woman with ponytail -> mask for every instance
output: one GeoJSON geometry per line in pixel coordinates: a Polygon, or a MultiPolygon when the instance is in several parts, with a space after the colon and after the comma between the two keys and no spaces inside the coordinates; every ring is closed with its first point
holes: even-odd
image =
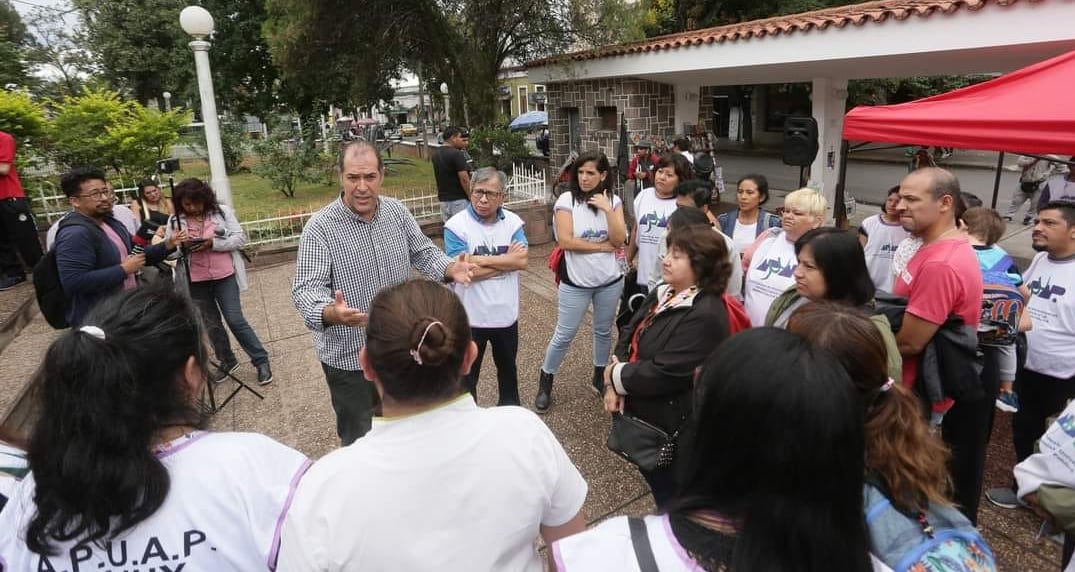
{"type": "MultiPolygon", "coordinates": [[[[612,365],[605,371],[604,405],[607,412],[625,414],[660,428],[669,435],[675,435],[684,424],[691,410],[694,370],[729,334],[729,322],[723,297],[731,271],[727,248],[722,238],[708,226],[675,226],[667,235],[668,250],[662,262],[662,284],[649,293],[629,323],[621,332],[612,365]]],[[[650,487],[657,508],[663,508],[675,490],[673,460],[671,464],[651,470],[639,469],[650,487]]]]}
{"type": "Polygon", "coordinates": [[[949,495],[951,488],[947,464],[951,455],[939,436],[930,433],[920,402],[914,395],[887,372],[887,348],[876,325],[858,309],[830,301],[809,302],[790,316],[787,330],[807,337],[813,345],[832,354],[841,362],[861,396],[864,407],[865,447],[864,511],[877,571],[882,563],[889,568],[919,570],[918,562],[944,563],[943,570],[987,571],[996,570],[991,551],[969,520],[954,507],[949,495]]]}
{"type": "Polygon", "coordinates": [[[259,434],[206,433],[204,409],[200,399],[208,375],[204,328],[189,300],[169,290],[149,288],[125,291],[97,305],[78,328],[66,331],[51,345],[34,381],[38,412],[28,444],[29,475],[22,480],[0,517],[0,569],[17,570],[172,569],[238,571],[273,569],[281,520],[296,484],[310,462],[302,454],[259,434]]]}
{"type": "Polygon", "coordinates": [[[829,351],[842,361],[866,404],[866,448],[867,470],[883,479],[895,503],[908,510],[923,511],[929,502],[946,505],[951,505],[948,495],[950,486],[946,464],[950,454],[943,442],[930,433],[919,402],[912,393],[898,382],[889,385],[886,346],[876,325],[859,310],[850,306],[830,301],[808,303],[794,312],[789,321],[788,330],[805,336],[818,346],[829,351]]]}
{"type": "Polygon", "coordinates": [[[381,570],[513,570],[539,572],[542,566],[533,541],[540,535],[547,543],[585,529],[581,511],[588,486],[551,432],[534,413],[516,406],[480,409],[461,383],[478,353],[462,303],[452,290],[431,281],[413,280],[381,291],[371,303],[366,345],[358,356],[363,371],[381,394],[383,417],[374,418],[372,429],[363,438],[322,458],[303,480],[284,525],[279,569],[288,571],[381,570]]]}

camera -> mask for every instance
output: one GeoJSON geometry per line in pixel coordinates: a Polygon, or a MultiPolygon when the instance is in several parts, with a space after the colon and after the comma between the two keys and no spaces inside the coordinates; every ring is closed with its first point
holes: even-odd
{"type": "Polygon", "coordinates": [[[172,158],[168,159],[157,160],[156,167],[157,172],[165,174],[171,174],[180,169],[180,163],[178,158],[172,158]]]}

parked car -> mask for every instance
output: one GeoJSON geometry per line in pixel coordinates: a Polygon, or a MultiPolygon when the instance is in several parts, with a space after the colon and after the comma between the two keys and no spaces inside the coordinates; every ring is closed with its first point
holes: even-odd
{"type": "Polygon", "coordinates": [[[418,136],[418,130],[415,125],[409,123],[405,123],[400,126],[399,132],[403,136],[418,136]]]}

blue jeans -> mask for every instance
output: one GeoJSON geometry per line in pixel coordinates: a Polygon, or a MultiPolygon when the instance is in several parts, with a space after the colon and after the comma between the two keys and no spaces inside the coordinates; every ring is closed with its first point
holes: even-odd
{"type": "Polygon", "coordinates": [[[441,201],[440,204],[442,219],[443,222],[447,222],[450,218],[459,212],[463,211],[469,203],[469,201],[465,199],[458,199],[460,200],[446,201],[441,201]]]}
{"type": "Polygon", "coordinates": [[[542,368],[543,373],[557,374],[589,306],[593,305],[592,319],[593,339],[593,363],[595,367],[602,367],[607,365],[611,349],[611,329],[623,287],[623,279],[601,288],[580,288],[561,283],[558,292],[558,321],[552,338],[547,349],[542,368]]]}
{"type": "Polygon", "coordinates": [[[268,355],[253,329],[246,320],[242,312],[237,278],[233,275],[223,279],[198,282],[192,282],[190,286],[191,297],[199,305],[208,330],[210,341],[217,359],[221,364],[238,362],[232,350],[230,341],[221,321],[221,315],[245,352],[255,366],[269,362],[268,355]]]}

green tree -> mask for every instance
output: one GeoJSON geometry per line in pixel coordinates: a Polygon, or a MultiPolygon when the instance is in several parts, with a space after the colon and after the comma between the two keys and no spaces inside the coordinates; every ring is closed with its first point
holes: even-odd
{"type": "Polygon", "coordinates": [[[43,138],[46,130],[45,110],[24,91],[14,91],[0,90],[0,130],[11,134],[20,145],[43,138]]]}
{"type": "MultiPolygon", "coordinates": [[[[179,101],[198,98],[193,55],[188,45],[191,39],[179,26],[179,14],[190,2],[186,0],[73,0],[85,23],[87,37],[97,53],[102,72],[114,89],[128,92],[142,104],[161,97],[162,92],[171,91],[179,101]]],[[[265,13],[262,0],[206,0],[199,3],[214,16],[215,29],[210,56],[216,94],[221,108],[239,114],[267,116],[276,104],[277,73],[261,34],[265,13]]]]}
{"type": "Polygon", "coordinates": [[[79,97],[66,97],[60,102],[53,104],[53,119],[48,128],[52,157],[58,163],[67,167],[92,165],[111,169],[127,178],[140,178],[151,172],[157,160],[167,157],[173,144],[178,140],[180,128],[190,122],[190,113],[180,109],[165,113],[146,108],[133,101],[125,101],[115,92],[104,90],[89,90],[79,97]]]}
{"type": "Polygon", "coordinates": [[[322,161],[320,153],[311,138],[301,139],[300,134],[288,126],[278,126],[270,131],[270,136],[254,142],[253,149],[259,160],[251,170],[256,176],[266,179],[272,188],[279,191],[287,198],[293,198],[298,184],[302,182],[315,182],[320,180],[322,161]]]}
{"type": "Polygon", "coordinates": [[[119,161],[119,153],[114,140],[108,134],[109,129],[123,122],[129,112],[131,104],[122,100],[117,93],[103,90],[85,92],[81,97],[67,96],[52,105],[53,119],[49,125],[49,137],[52,143],[51,151],[55,161],[67,167],[90,166],[115,167],[119,161]]]}
{"type": "Polygon", "coordinates": [[[180,129],[189,123],[192,117],[189,111],[179,109],[167,112],[163,112],[132,103],[128,107],[128,112],[121,122],[108,128],[107,136],[113,143],[116,149],[117,161],[113,166],[126,180],[136,180],[146,176],[154,171],[157,161],[170,156],[172,146],[178,141],[180,129]]]}
{"type": "Polygon", "coordinates": [[[372,105],[391,98],[390,80],[399,77],[404,68],[422,72],[424,83],[431,88],[447,82],[451,94],[452,116],[467,116],[472,126],[492,125],[497,118],[496,91],[498,73],[509,63],[522,63],[544,55],[561,53],[573,46],[620,41],[641,31],[640,13],[635,24],[625,25],[634,15],[622,0],[539,0],[531,2],[507,2],[503,0],[368,0],[360,12],[350,9],[344,0],[267,0],[266,34],[274,60],[280,67],[283,78],[292,86],[303,86],[298,98],[304,104],[333,103],[345,108],[372,105]]]}
{"type": "Polygon", "coordinates": [[[518,132],[512,132],[506,129],[490,129],[476,128],[471,131],[471,136],[469,150],[477,166],[482,167],[490,166],[510,174],[513,169],[513,165],[531,160],[532,156],[523,134],[518,132]]]}
{"type": "Polygon", "coordinates": [[[0,88],[12,84],[24,87],[28,85],[30,78],[24,52],[27,38],[26,27],[18,13],[7,0],[0,0],[0,88]]]}
{"type": "Polygon", "coordinates": [[[128,92],[138,102],[145,104],[168,90],[182,95],[194,81],[192,58],[188,49],[185,55],[182,50],[190,40],[178,25],[179,12],[186,3],[176,0],[72,0],[82,18],[88,45],[92,45],[103,76],[114,89],[128,92]]]}
{"type": "Polygon", "coordinates": [[[69,28],[56,9],[48,8],[37,8],[32,11],[25,22],[32,36],[26,51],[26,58],[33,67],[51,77],[41,89],[35,90],[42,95],[59,98],[79,95],[96,72],[92,53],[83,46],[88,45],[88,40],[81,30],[69,28]]]}

